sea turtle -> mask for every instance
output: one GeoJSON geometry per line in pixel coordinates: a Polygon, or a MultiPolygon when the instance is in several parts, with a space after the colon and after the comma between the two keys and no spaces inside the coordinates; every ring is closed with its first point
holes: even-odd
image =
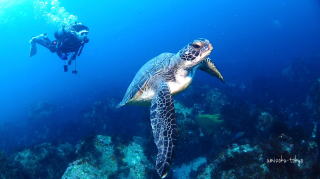
{"type": "Polygon", "coordinates": [[[163,53],[152,59],[142,66],[135,76],[128,88],[123,99],[118,106],[119,107],[129,104],[144,104],[151,105],[150,110],[150,117],[154,140],[158,150],[156,161],[156,170],[161,178],[166,178],[171,163],[176,137],[176,123],[174,106],[172,96],[186,89],[190,84],[195,73],[198,68],[218,78],[222,81],[224,80],[221,74],[210,59],[208,57],[213,49],[213,47],[209,41],[205,39],[197,39],[187,45],[176,54],[170,53],[163,53]]]}

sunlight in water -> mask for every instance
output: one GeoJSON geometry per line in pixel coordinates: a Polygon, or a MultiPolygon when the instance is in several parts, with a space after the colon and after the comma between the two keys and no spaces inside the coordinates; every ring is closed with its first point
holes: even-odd
{"type": "Polygon", "coordinates": [[[0,0],[0,24],[3,24],[15,19],[15,18],[23,16],[27,15],[26,14],[25,8],[28,8],[28,2],[31,2],[31,0],[0,0]]]}
{"type": "Polygon", "coordinates": [[[68,24],[73,23],[77,21],[77,16],[74,15],[68,12],[65,8],[61,6],[59,0],[35,0],[34,3],[34,7],[36,11],[36,12],[40,13],[40,16],[42,16],[46,18],[49,23],[54,23],[58,25],[68,24]]]}
{"type": "Polygon", "coordinates": [[[6,23],[30,14],[36,16],[36,18],[44,18],[48,23],[57,25],[68,24],[76,22],[78,18],[74,15],[68,12],[61,4],[59,0],[0,0],[0,24],[4,24],[6,23]]]}

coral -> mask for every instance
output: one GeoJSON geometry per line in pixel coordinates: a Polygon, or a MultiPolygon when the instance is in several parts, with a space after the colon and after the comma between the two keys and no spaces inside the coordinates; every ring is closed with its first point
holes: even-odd
{"type": "Polygon", "coordinates": [[[191,178],[191,172],[197,172],[199,168],[207,163],[207,159],[204,157],[199,157],[195,159],[194,160],[187,164],[182,164],[181,166],[174,169],[174,174],[173,174],[175,178],[180,179],[191,178]]]}
{"type": "Polygon", "coordinates": [[[111,137],[107,136],[97,135],[94,139],[86,141],[80,144],[79,148],[76,152],[79,154],[80,158],[69,165],[69,166],[65,172],[62,177],[63,179],[84,178],[104,178],[108,177],[118,171],[118,165],[115,154],[114,147],[112,144],[111,137]]]}
{"type": "Polygon", "coordinates": [[[195,120],[192,118],[194,118],[193,113],[194,110],[191,108],[187,107],[183,104],[177,100],[176,99],[174,106],[175,104],[175,111],[176,113],[178,130],[181,131],[185,131],[183,132],[182,132],[180,137],[185,139],[190,138],[190,135],[193,135],[194,130],[191,129],[194,128],[195,128],[195,120]]]}
{"type": "MultiPolygon", "coordinates": [[[[282,89],[272,87],[272,83],[263,86],[266,81],[260,80],[259,84],[262,89],[263,100],[255,99],[260,95],[256,93],[250,95],[247,87],[240,92],[238,87],[227,86],[225,93],[219,89],[212,89],[192,86],[190,93],[175,96],[179,99],[175,104],[179,134],[177,141],[176,156],[172,168],[173,174],[172,178],[198,178],[202,179],[213,178],[304,178],[319,177],[319,127],[320,96],[320,78],[314,82],[309,92],[308,105],[303,105],[299,102],[292,104],[281,96],[285,93],[279,92],[279,99],[272,96],[269,87],[277,92],[282,89]],[[277,157],[304,159],[299,163],[267,163],[268,159],[279,158],[277,157]],[[232,91],[240,94],[231,94],[232,91]]],[[[154,178],[158,176],[150,159],[154,159],[155,147],[146,148],[151,146],[150,125],[146,125],[149,113],[146,108],[140,115],[135,109],[123,111],[113,109],[116,104],[110,97],[107,101],[99,99],[92,105],[80,114],[80,119],[73,123],[78,125],[74,130],[81,131],[82,135],[102,133],[112,136],[113,132],[117,137],[104,136],[100,135],[86,139],[75,147],[68,144],[56,146],[47,143],[26,149],[13,155],[14,164],[0,154],[0,178],[61,178],[65,179],[126,178],[154,178]],[[131,114],[143,119],[139,121],[126,120],[131,114]],[[132,137],[140,134],[141,129],[145,130],[144,137],[132,137]],[[140,125],[138,131],[135,125],[140,125]],[[149,144],[145,145],[146,140],[149,144]]],[[[34,106],[30,119],[43,119],[54,118],[56,107],[52,105],[43,103],[34,106]]],[[[44,136],[43,141],[54,135],[46,135],[46,130],[53,125],[45,125],[34,126],[37,136],[44,136]]],[[[72,131],[69,136],[73,136],[77,141],[80,137],[74,137],[77,132],[72,131]]],[[[32,120],[36,121],[43,121],[47,124],[49,120],[32,120]]],[[[1,134],[7,135],[7,130],[3,130],[1,134]]],[[[286,78],[292,78],[291,71],[286,78]]],[[[26,141],[31,137],[24,137],[26,141]]],[[[63,136],[66,132],[58,135],[63,136]]]]}
{"type": "Polygon", "coordinates": [[[122,178],[136,178],[140,179],[149,178],[147,174],[153,166],[148,160],[142,147],[143,139],[139,137],[133,137],[133,141],[126,145],[121,144],[116,146],[112,143],[111,137],[99,135],[91,139],[86,140],[79,145],[77,151],[78,156],[76,160],[69,165],[64,174],[62,178],[64,179],[85,178],[91,179],[98,178],[111,178],[116,176],[122,178]]]}
{"type": "Polygon", "coordinates": [[[60,178],[63,173],[69,162],[69,161],[73,159],[74,149],[72,145],[68,144],[62,144],[58,146],[54,146],[48,143],[43,143],[45,144],[38,145],[32,148],[23,150],[14,155],[13,160],[22,168],[20,169],[24,171],[25,175],[31,178],[60,178]]]}
{"type": "Polygon", "coordinates": [[[64,173],[62,177],[62,179],[77,179],[75,178],[83,179],[81,178],[90,179],[95,179],[100,177],[101,179],[103,176],[100,170],[92,165],[87,161],[83,159],[79,159],[71,163],[64,173]]]}
{"type": "Polygon", "coordinates": [[[255,147],[254,148],[249,145],[250,144],[240,145],[240,146],[236,144],[233,144],[231,148],[229,148],[226,152],[226,156],[227,158],[231,158],[238,154],[246,153],[251,152],[257,149],[257,146],[255,147]]]}
{"type": "Polygon", "coordinates": [[[151,167],[152,166],[145,155],[143,148],[141,145],[142,138],[134,137],[134,139],[128,146],[122,147],[121,146],[120,151],[124,157],[123,157],[122,161],[127,165],[125,167],[129,169],[129,174],[124,178],[133,178],[142,179],[147,178],[146,173],[146,169],[151,167]]]}
{"type": "Polygon", "coordinates": [[[264,160],[262,156],[263,154],[261,149],[257,146],[252,147],[251,145],[247,144],[243,145],[233,144],[232,146],[221,153],[213,162],[209,163],[197,177],[202,179],[207,178],[246,178],[246,176],[252,176],[253,178],[265,176],[268,172],[268,170],[265,166],[264,160]]]}
{"type": "Polygon", "coordinates": [[[205,179],[212,178],[212,174],[215,167],[215,166],[214,164],[210,164],[206,166],[203,172],[198,175],[197,178],[200,179],[205,179]]]}
{"type": "Polygon", "coordinates": [[[21,178],[25,178],[27,176],[21,169],[21,168],[11,163],[5,155],[4,153],[0,152],[0,178],[2,179],[21,178]]]}
{"type": "Polygon", "coordinates": [[[115,160],[114,148],[111,142],[111,137],[98,135],[96,138],[95,143],[96,144],[94,144],[97,151],[101,153],[101,157],[100,160],[102,161],[101,166],[102,164],[101,170],[105,171],[107,173],[112,173],[116,171],[117,171],[118,168],[116,158],[115,160]]]}

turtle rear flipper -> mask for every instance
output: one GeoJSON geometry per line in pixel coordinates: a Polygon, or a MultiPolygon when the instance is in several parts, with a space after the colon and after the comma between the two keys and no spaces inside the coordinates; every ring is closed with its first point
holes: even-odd
{"type": "Polygon", "coordinates": [[[155,97],[151,100],[150,116],[151,124],[153,132],[154,140],[158,150],[156,161],[156,169],[161,178],[165,178],[167,176],[170,165],[172,160],[173,154],[173,149],[175,145],[176,130],[177,130],[175,113],[174,108],[173,100],[168,87],[166,83],[162,81],[158,83],[155,97]]]}

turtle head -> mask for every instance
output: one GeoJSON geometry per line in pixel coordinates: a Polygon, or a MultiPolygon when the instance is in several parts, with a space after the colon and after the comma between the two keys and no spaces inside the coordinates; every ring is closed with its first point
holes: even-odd
{"type": "Polygon", "coordinates": [[[197,65],[208,57],[213,49],[213,47],[211,43],[206,39],[197,39],[190,43],[181,50],[179,51],[179,55],[182,60],[183,60],[186,68],[190,68],[195,66],[197,65]]]}

